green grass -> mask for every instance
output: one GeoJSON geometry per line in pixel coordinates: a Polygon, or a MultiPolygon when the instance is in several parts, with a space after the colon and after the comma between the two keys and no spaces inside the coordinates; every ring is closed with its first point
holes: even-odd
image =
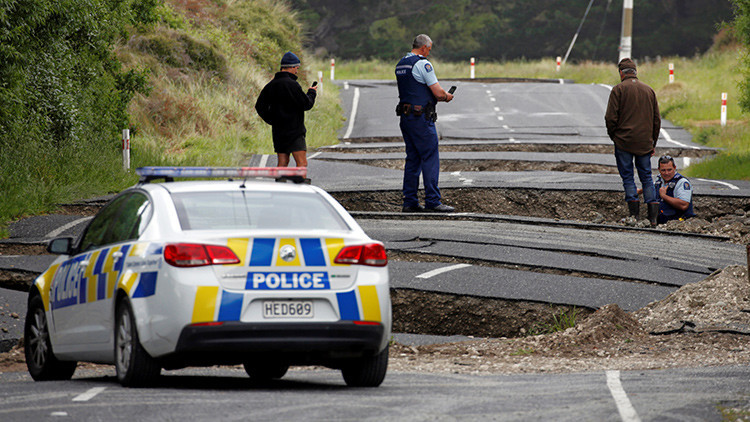
{"type": "MultiPolygon", "coordinates": [[[[716,157],[680,170],[683,174],[694,177],[721,179],[750,180],[750,127],[747,114],[741,111],[738,104],[738,84],[742,76],[738,69],[742,51],[734,49],[729,49],[722,51],[711,51],[703,55],[690,58],[672,57],[638,64],[639,78],[656,90],[662,117],[690,131],[696,141],[707,146],[722,149],[716,157]],[[728,123],[726,127],[720,127],[720,101],[722,92],[728,92],[728,123]],[[671,61],[675,67],[675,83],[668,84],[668,66],[671,61]]],[[[519,60],[507,62],[485,62],[477,60],[475,70],[476,78],[511,77],[572,79],[578,83],[616,85],[620,80],[614,63],[587,62],[576,64],[567,64],[557,73],[554,58],[535,61],[519,60]]],[[[392,64],[372,60],[364,61],[338,61],[336,65],[336,79],[394,79],[393,70],[396,58],[392,64]]],[[[469,78],[469,63],[444,63],[438,58],[432,59],[437,74],[440,79],[469,78]]],[[[320,62],[315,65],[326,70],[327,63],[320,62]]]]}
{"type": "Polygon", "coordinates": [[[542,334],[548,334],[560,331],[563,331],[569,328],[575,327],[580,311],[578,308],[574,307],[566,310],[560,310],[558,313],[554,314],[551,321],[542,323],[538,323],[530,328],[527,335],[532,336],[542,334]]]}

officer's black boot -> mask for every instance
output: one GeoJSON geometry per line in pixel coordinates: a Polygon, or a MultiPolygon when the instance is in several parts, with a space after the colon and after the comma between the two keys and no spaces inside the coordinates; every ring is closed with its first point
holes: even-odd
{"type": "Polygon", "coordinates": [[[629,216],[633,216],[637,221],[639,217],[640,206],[640,202],[638,201],[628,201],[629,216]]]}
{"type": "Polygon", "coordinates": [[[647,204],[648,210],[648,218],[650,222],[652,228],[657,226],[657,220],[659,212],[659,203],[649,203],[647,204]]]}

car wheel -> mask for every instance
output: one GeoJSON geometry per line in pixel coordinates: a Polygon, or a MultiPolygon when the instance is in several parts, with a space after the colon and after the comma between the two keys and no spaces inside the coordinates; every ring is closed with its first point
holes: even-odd
{"type": "Polygon", "coordinates": [[[282,378],[287,372],[289,368],[289,364],[279,363],[271,363],[267,362],[261,363],[253,363],[246,362],[243,365],[246,372],[252,380],[259,381],[265,381],[282,378]]]}
{"type": "Polygon", "coordinates": [[[388,358],[388,346],[383,351],[373,356],[369,356],[345,363],[342,369],[342,375],[347,385],[353,387],[378,387],[383,381],[387,372],[388,358]]]}
{"type": "Polygon", "coordinates": [[[35,381],[58,380],[69,380],[75,371],[77,362],[61,361],[54,356],[50,340],[49,328],[43,303],[41,297],[36,296],[30,300],[24,327],[24,350],[27,367],[31,376],[35,381]]]}
{"type": "Polygon", "coordinates": [[[115,362],[117,378],[121,385],[128,387],[139,387],[148,385],[158,377],[161,369],[157,362],[144,350],[140,343],[136,327],[135,320],[131,305],[127,299],[123,299],[117,307],[115,333],[115,362]]]}

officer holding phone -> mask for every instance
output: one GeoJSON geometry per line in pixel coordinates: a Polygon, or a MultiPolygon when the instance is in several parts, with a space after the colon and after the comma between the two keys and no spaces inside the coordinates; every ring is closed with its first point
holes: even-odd
{"type": "Polygon", "coordinates": [[[411,51],[398,62],[395,71],[399,93],[399,103],[395,112],[400,118],[400,127],[406,147],[406,157],[403,184],[403,212],[453,212],[455,208],[441,203],[441,197],[438,182],[440,169],[437,132],[435,125],[437,118],[435,106],[438,101],[450,102],[453,98],[452,89],[449,93],[440,86],[431,63],[427,59],[434,44],[428,35],[420,34],[414,39],[411,51]],[[422,175],[425,192],[425,207],[421,206],[417,196],[420,172],[422,175]]]}

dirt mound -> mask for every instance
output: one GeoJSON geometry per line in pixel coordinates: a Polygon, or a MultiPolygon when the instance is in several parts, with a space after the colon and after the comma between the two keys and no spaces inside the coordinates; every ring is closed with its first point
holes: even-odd
{"type": "Polygon", "coordinates": [[[697,331],[717,330],[722,331],[735,331],[750,334],[750,283],[748,279],[747,268],[743,266],[731,266],[714,273],[702,281],[684,286],[661,301],[655,302],[635,312],[634,315],[648,332],[661,333],[678,330],[697,331]]]}

